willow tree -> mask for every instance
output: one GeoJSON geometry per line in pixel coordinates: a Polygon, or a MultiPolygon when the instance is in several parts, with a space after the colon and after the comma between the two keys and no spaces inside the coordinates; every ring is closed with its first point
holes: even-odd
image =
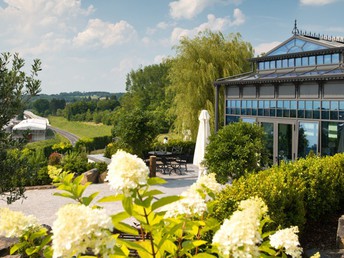
{"type": "MultiPolygon", "coordinates": [[[[175,95],[174,100],[173,111],[176,115],[175,128],[180,132],[187,129],[191,130],[192,139],[195,139],[199,122],[198,117],[202,109],[207,109],[213,120],[214,114],[215,93],[214,82],[217,79],[239,74],[250,70],[251,68],[248,59],[253,56],[253,50],[250,43],[243,41],[240,34],[231,34],[226,37],[220,32],[215,33],[210,31],[200,32],[194,39],[186,38],[182,38],[176,48],[176,57],[171,63],[169,75],[171,83],[170,89],[175,95]]],[[[220,117],[224,117],[223,112],[224,94],[222,91],[220,94],[219,108],[220,112],[220,117]]]]}

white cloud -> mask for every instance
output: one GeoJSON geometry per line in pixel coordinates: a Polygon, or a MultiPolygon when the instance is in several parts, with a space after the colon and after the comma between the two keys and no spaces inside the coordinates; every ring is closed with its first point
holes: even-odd
{"type": "Polygon", "coordinates": [[[54,26],[58,28],[68,28],[70,19],[79,15],[87,15],[93,12],[95,10],[91,4],[87,9],[82,9],[80,0],[3,0],[8,5],[4,8],[0,8],[1,21],[2,19],[12,22],[6,25],[23,33],[31,33],[40,32],[40,29],[46,29],[50,26],[54,26]]]}
{"type": "Polygon", "coordinates": [[[88,46],[96,46],[109,47],[115,45],[122,44],[131,40],[136,37],[136,32],[134,28],[127,22],[123,20],[119,22],[114,24],[103,21],[99,19],[90,19],[86,29],[78,34],[73,40],[74,45],[79,47],[87,45],[88,46]]]}
{"type": "Polygon", "coordinates": [[[255,55],[259,55],[263,53],[267,53],[268,52],[280,44],[282,43],[278,41],[274,41],[272,42],[259,44],[258,46],[254,47],[255,51],[255,55]]]}
{"type": "Polygon", "coordinates": [[[231,3],[238,5],[243,1],[241,0],[176,0],[178,1],[174,1],[169,4],[170,8],[170,16],[175,19],[191,19],[202,12],[207,8],[216,4],[221,4],[225,5],[231,3]]]}
{"type": "Polygon", "coordinates": [[[4,0],[5,7],[0,8],[0,38],[4,45],[10,43],[12,49],[22,50],[27,53],[41,53],[45,51],[52,51],[59,48],[58,45],[50,45],[68,41],[69,34],[77,30],[76,25],[79,18],[87,16],[94,11],[94,7],[90,5],[86,8],[82,8],[80,0],[4,0]]]}
{"type": "Polygon", "coordinates": [[[339,0],[300,0],[300,3],[303,5],[316,5],[320,6],[330,4],[335,2],[339,0]]]}
{"type": "Polygon", "coordinates": [[[207,22],[200,25],[199,26],[192,29],[185,29],[177,27],[173,29],[171,36],[171,40],[172,44],[176,44],[182,37],[192,37],[198,34],[199,32],[204,31],[208,29],[212,31],[221,31],[233,26],[237,26],[243,24],[245,21],[245,16],[240,9],[236,8],[233,12],[233,19],[229,19],[231,17],[217,18],[213,14],[209,14],[207,18],[208,20],[207,22]]]}
{"type": "Polygon", "coordinates": [[[159,22],[154,28],[149,28],[147,29],[147,33],[148,35],[152,35],[156,33],[159,30],[165,30],[171,27],[174,27],[175,25],[175,23],[169,23],[162,21],[163,22],[159,22]]]}

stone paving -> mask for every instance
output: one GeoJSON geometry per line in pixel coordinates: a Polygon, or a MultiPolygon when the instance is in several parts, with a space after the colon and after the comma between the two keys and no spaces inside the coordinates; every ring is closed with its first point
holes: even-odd
{"type": "MultiPolygon", "coordinates": [[[[27,198],[17,201],[10,205],[8,205],[4,202],[0,202],[0,207],[8,207],[13,210],[22,212],[27,215],[33,215],[37,217],[40,223],[49,225],[51,226],[56,217],[56,213],[61,206],[73,202],[73,200],[53,195],[59,191],[54,188],[45,187],[39,188],[30,189],[25,192],[27,198]]],[[[154,188],[158,189],[165,193],[164,195],[178,195],[186,189],[197,180],[198,174],[198,168],[192,164],[188,164],[188,172],[183,171],[183,175],[173,173],[170,175],[165,175],[157,172],[157,176],[166,179],[167,183],[163,185],[154,186],[154,188]]],[[[96,200],[100,199],[102,197],[112,195],[112,192],[106,182],[102,184],[94,184],[89,186],[85,192],[86,196],[94,192],[100,192],[96,200]]],[[[113,214],[122,210],[122,205],[118,202],[113,203],[101,203],[100,206],[103,206],[106,210],[108,214],[113,214]]]]}

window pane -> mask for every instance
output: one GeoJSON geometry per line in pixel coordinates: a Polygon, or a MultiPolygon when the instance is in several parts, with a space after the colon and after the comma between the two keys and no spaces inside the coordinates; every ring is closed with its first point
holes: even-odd
{"type": "Polygon", "coordinates": [[[264,108],[270,108],[270,101],[264,101],[264,108]]]}
{"type": "Polygon", "coordinates": [[[298,118],[304,118],[305,117],[305,113],[304,110],[298,110],[298,118]]]}
{"type": "Polygon", "coordinates": [[[259,62],[258,64],[259,70],[264,70],[264,62],[259,62]]]}
{"type": "Polygon", "coordinates": [[[277,60],[276,63],[276,68],[279,68],[277,69],[282,68],[282,60],[277,60]]]}
{"type": "Polygon", "coordinates": [[[320,101],[313,101],[313,110],[320,110],[320,101]]]}
{"type": "Polygon", "coordinates": [[[277,101],[273,100],[271,101],[270,102],[270,107],[272,108],[276,108],[276,102],[277,101]]]}
{"type": "Polygon", "coordinates": [[[266,70],[267,69],[270,69],[270,62],[268,61],[266,61],[264,66],[266,70]]]}
{"type": "Polygon", "coordinates": [[[252,102],[252,108],[257,108],[257,102],[258,101],[254,100],[252,102]]]}
{"type": "Polygon", "coordinates": [[[279,101],[281,100],[277,101],[277,107],[279,108],[283,108],[283,101],[279,101]]]}
{"type": "Polygon", "coordinates": [[[339,54],[332,54],[332,63],[335,64],[339,63],[340,59],[339,61],[339,54]]]}
{"type": "Polygon", "coordinates": [[[290,101],[289,100],[287,101],[288,100],[284,101],[284,109],[290,109],[290,101]]]}
{"type": "Polygon", "coordinates": [[[226,124],[229,124],[233,122],[239,122],[239,117],[237,116],[226,116],[226,124]]]}
{"type": "Polygon", "coordinates": [[[288,66],[288,60],[286,59],[284,59],[282,60],[283,68],[287,68],[288,66]]]}
{"type": "Polygon", "coordinates": [[[324,57],[322,55],[318,55],[320,56],[317,56],[317,65],[321,65],[324,64],[324,57]]]}
{"type": "Polygon", "coordinates": [[[330,109],[333,110],[338,110],[338,101],[331,101],[330,105],[331,105],[330,109]]]}
{"type": "Polygon", "coordinates": [[[252,102],[253,101],[249,100],[247,102],[247,108],[251,108],[252,106],[252,102]]]}
{"type": "Polygon", "coordinates": [[[308,152],[313,151],[315,155],[316,153],[317,155],[318,145],[318,123],[316,122],[300,122],[299,127],[299,132],[298,153],[298,157],[305,157],[310,153],[308,152]]]}
{"type": "Polygon", "coordinates": [[[309,59],[309,65],[315,65],[315,56],[310,56],[309,59]]]}
{"type": "Polygon", "coordinates": [[[288,59],[288,67],[294,67],[294,58],[290,58],[292,59],[288,59]]]}
{"type": "Polygon", "coordinates": [[[331,55],[324,55],[324,64],[331,64],[331,55]]]}
{"type": "Polygon", "coordinates": [[[306,101],[306,108],[304,109],[308,110],[312,110],[313,108],[313,104],[312,106],[313,102],[311,101],[306,101]]]}
{"type": "Polygon", "coordinates": [[[246,102],[246,100],[243,100],[242,103],[242,108],[246,108],[247,107],[246,102]]]}
{"type": "Polygon", "coordinates": [[[308,66],[309,65],[308,58],[309,57],[302,57],[302,66],[308,66]]]}
{"type": "Polygon", "coordinates": [[[344,133],[343,128],[343,123],[331,122],[322,122],[321,125],[321,154],[324,155],[333,155],[337,153],[341,153],[344,152],[344,145],[342,144],[343,140],[344,133]]]}
{"type": "Polygon", "coordinates": [[[329,110],[330,106],[330,102],[328,101],[322,101],[322,109],[325,110],[329,110]]]}
{"type": "Polygon", "coordinates": [[[270,69],[275,69],[275,61],[270,61],[270,69]]]}
{"type": "Polygon", "coordinates": [[[295,61],[295,66],[299,67],[302,66],[301,58],[296,58],[295,61]]]}
{"type": "Polygon", "coordinates": [[[304,109],[305,107],[305,102],[303,101],[298,101],[298,109],[304,109]]]}

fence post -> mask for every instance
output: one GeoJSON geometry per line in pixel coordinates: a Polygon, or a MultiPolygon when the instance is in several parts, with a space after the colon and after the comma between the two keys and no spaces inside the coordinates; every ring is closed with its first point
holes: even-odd
{"type": "Polygon", "coordinates": [[[148,176],[152,177],[156,177],[156,156],[150,156],[149,163],[150,175],[148,176]]]}

